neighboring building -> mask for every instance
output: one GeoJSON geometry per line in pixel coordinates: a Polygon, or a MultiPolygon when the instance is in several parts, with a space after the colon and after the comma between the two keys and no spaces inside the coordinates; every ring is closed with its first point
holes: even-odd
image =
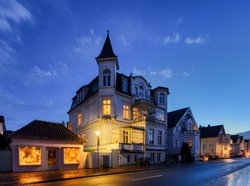
{"type": "Polygon", "coordinates": [[[231,140],[231,150],[230,155],[231,153],[231,157],[239,156],[240,154],[240,136],[238,135],[232,135],[230,136],[231,140]]]}
{"type": "Polygon", "coordinates": [[[68,126],[73,132],[86,138],[86,142],[85,151],[94,154],[99,150],[99,166],[103,165],[104,161],[113,167],[121,165],[133,164],[144,158],[150,158],[152,163],[159,162],[163,162],[165,159],[167,126],[167,97],[170,91],[165,87],[159,87],[152,89],[150,84],[143,76],[127,76],[118,72],[119,66],[118,57],[114,54],[108,34],[101,52],[96,59],[98,66],[98,76],[92,80],[89,84],[82,86],[76,93],[72,100],[72,104],[69,113],[69,121],[68,126]],[[96,130],[100,135],[98,138],[95,134],[96,130]]]}
{"type": "Polygon", "coordinates": [[[192,156],[196,159],[198,159],[200,154],[200,136],[198,127],[191,110],[188,106],[188,108],[185,108],[173,111],[168,113],[168,153],[171,154],[179,155],[183,143],[188,143],[191,149],[192,156]]]}
{"type": "Polygon", "coordinates": [[[84,140],[76,135],[66,128],[63,124],[36,120],[35,120],[18,130],[11,134],[12,144],[11,142],[12,158],[12,172],[41,171],[57,169],[70,169],[83,168],[84,164],[83,157],[83,146],[84,140]]]}
{"type": "Polygon", "coordinates": [[[212,126],[208,125],[208,127],[201,127],[201,125],[199,129],[200,131],[200,142],[201,148],[200,146],[201,154],[202,155],[212,155],[217,156],[220,158],[229,158],[230,156],[230,135],[226,134],[225,130],[223,125],[212,126]]]}
{"type": "Polygon", "coordinates": [[[246,154],[244,153],[246,153],[244,137],[239,135],[231,135],[231,156],[234,157],[245,156],[246,154]]]}
{"type": "Polygon", "coordinates": [[[3,135],[6,130],[5,121],[5,120],[4,116],[0,115],[0,134],[2,134],[3,135]]]}
{"type": "Polygon", "coordinates": [[[246,154],[245,152],[247,158],[248,157],[250,156],[250,140],[248,139],[243,140],[245,141],[245,150],[246,154]]]}

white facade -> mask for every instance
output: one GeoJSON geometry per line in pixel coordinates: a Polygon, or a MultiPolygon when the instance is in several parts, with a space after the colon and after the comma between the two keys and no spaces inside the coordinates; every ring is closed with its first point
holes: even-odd
{"type": "MultiPolygon", "coordinates": [[[[186,108],[186,109],[177,110],[172,112],[180,112],[178,111],[184,110],[179,116],[179,118],[177,114],[169,114],[168,117],[177,117],[176,119],[177,123],[171,126],[169,126],[168,131],[168,153],[177,155],[180,154],[180,151],[183,143],[188,143],[190,148],[191,148],[191,152],[192,156],[196,159],[198,159],[200,154],[200,135],[198,127],[190,108],[186,108]]],[[[169,121],[171,121],[171,118],[169,118],[169,121]]]]}
{"type": "Polygon", "coordinates": [[[68,126],[72,131],[86,139],[85,150],[87,152],[99,153],[99,167],[104,164],[104,159],[109,162],[109,166],[115,167],[116,166],[138,163],[142,159],[149,158],[152,163],[161,162],[165,160],[167,125],[167,104],[168,88],[162,87],[158,87],[152,90],[150,84],[141,76],[127,76],[117,72],[119,68],[118,58],[114,54],[110,42],[108,35],[103,48],[103,50],[97,60],[99,74],[93,81],[79,89],[76,95],[73,99],[73,103],[69,112],[69,122],[68,126]],[[99,142],[98,147],[98,138],[95,134],[95,131],[100,131],[99,142]],[[108,50],[109,50],[109,55],[103,53],[108,50]]]}

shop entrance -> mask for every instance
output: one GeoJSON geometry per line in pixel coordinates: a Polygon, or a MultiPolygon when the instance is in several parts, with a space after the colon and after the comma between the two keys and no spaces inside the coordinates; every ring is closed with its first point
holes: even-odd
{"type": "Polygon", "coordinates": [[[53,170],[58,169],[58,161],[57,163],[58,149],[56,148],[47,148],[47,153],[48,159],[47,164],[48,162],[48,168],[49,170],[53,170]]]}

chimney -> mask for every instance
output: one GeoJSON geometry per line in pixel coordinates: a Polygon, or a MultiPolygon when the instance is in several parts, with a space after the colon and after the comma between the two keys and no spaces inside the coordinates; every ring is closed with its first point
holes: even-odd
{"type": "Polygon", "coordinates": [[[207,126],[210,127],[210,124],[207,126]]]}

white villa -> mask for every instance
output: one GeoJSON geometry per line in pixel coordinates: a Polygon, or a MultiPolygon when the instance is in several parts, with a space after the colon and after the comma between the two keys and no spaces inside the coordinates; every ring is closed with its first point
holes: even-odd
{"type": "Polygon", "coordinates": [[[169,94],[169,89],[165,87],[158,87],[153,89],[148,81],[142,76],[125,75],[119,72],[119,66],[118,57],[114,54],[108,32],[104,45],[100,54],[96,59],[98,71],[98,75],[88,84],[81,87],[72,99],[72,104],[68,113],[69,117],[68,128],[77,134],[86,139],[84,151],[88,152],[87,159],[87,167],[92,167],[103,166],[114,167],[122,165],[134,164],[146,158],[152,163],[162,162],[165,161],[165,156],[167,144],[167,97],[169,94]]]}
{"type": "Polygon", "coordinates": [[[189,107],[177,110],[168,113],[168,153],[174,155],[180,155],[181,148],[183,143],[188,143],[189,146],[191,150],[191,155],[196,159],[198,159],[200,155],[200,134],[199,129],[196,122],[191,110],[189,107]]]}

